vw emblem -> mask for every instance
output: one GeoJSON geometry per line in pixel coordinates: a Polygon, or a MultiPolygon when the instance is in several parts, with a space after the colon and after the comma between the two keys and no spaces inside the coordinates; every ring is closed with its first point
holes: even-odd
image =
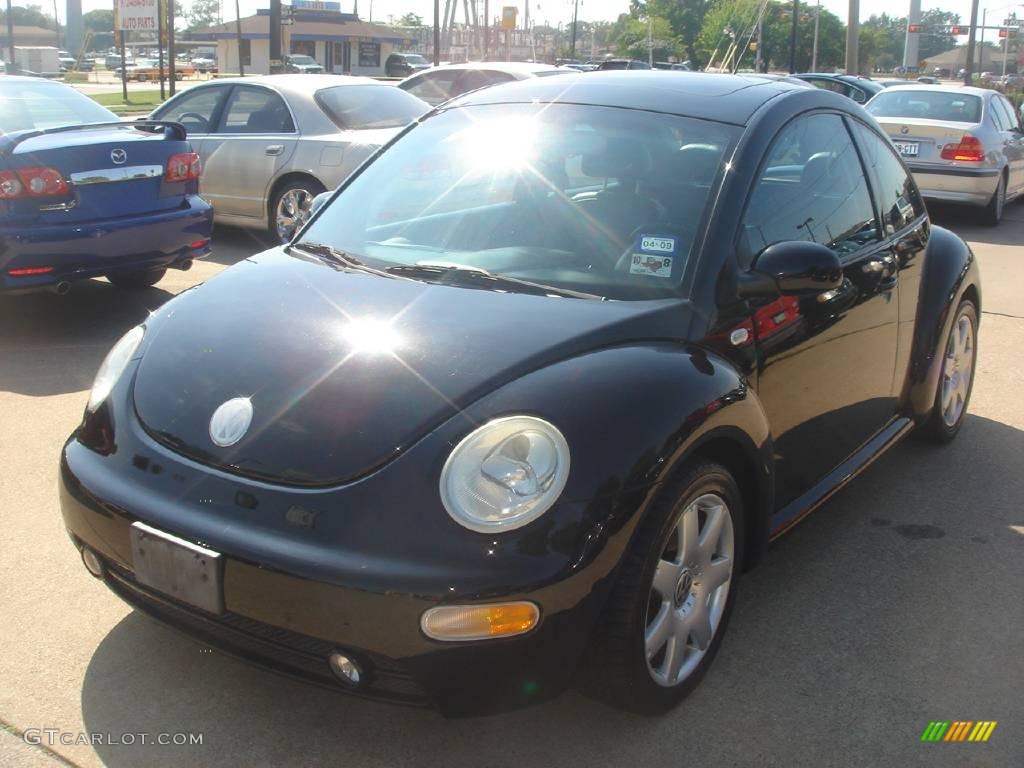
{"type": "Polygon", "coordinates": [[[210,438],[215,445],[222,447],[227,447],[235,444],[245,435],[251,424],[253,415],[253,407],[249,398],[239,397],[227,401],[220,405],[213,414],[210,421],[209,430],[210,438]]]}
{"type": "Polygon", "coordinates": [[[904,135],[908,134],[910,130],[908,126],[905,125],[900,128],[900,133],[904,135]]]}
{"type": "Polygon", "coordinates": [[[111,151],[110,156],[112,161],[116,164],[122,164],[127,160],[126,150],[118,148],[111,151]]]}

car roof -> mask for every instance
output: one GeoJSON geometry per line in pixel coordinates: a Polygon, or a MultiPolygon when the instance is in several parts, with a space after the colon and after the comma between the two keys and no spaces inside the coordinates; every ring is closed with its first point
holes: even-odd
{"type": "Polygon", "coordinates": [[[534,78],[495,86],[466,94],[447,103],[444,108],[478,105],[537,101],[559,103],[590,104],[662,112],[742,125],[766,102],[788,92],[806,93],[811,90],[804,82],[799,85],[783,81],[754,76],[648,70],[611,70],[573,74],[567,73],[557,78],[534,78]]]}
{"type": "Polygon", "coordinates": [[[490,62],[475,61],[462,63],[441,65],[436,69],[484,69],[512,73],[526,73],[542,71],[565,71],[555,66],[541,63],[517,62],[490,62]]]}
{"type": "MultiPolygon", "coordinates": [[[[385,85],[380,81],[367,77],[324,74],[313,76],[306,74],[280,74],[276,75],[265,75],[223,78],[209,81],[208,85],[224,84],[244,84],[269,86],[284,92],[297,95],[311,95],[322,89],[335,86],[358,85],[385,85]]],[[[208,84],[205,83],[196,87],[201,87],[208,84]]]]}

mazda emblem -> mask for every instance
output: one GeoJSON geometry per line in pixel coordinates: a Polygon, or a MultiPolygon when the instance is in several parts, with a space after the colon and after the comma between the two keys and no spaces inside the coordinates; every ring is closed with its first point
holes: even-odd
{"type": "Polygon", "coordinates": [[[127,158],[126,151],[123,149],[113,149],[110,154],[111,160],[116,164],[121,164],[125,163],[127,158]]]}

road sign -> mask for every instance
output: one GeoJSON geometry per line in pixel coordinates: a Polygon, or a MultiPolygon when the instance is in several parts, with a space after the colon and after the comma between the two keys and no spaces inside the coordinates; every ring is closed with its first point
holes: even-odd
{"type": "Polygon", "coordinates": [[[158,0],[116,0],[118,29],[122,31],[158,31],[158,0]]]}
{"type": "Polygon", "coordinates": [[[502,8],[502,15],[501,28],[508,30],[515,30],[517,13],[517,7],[513,6],[506,6],[502,8]]]}

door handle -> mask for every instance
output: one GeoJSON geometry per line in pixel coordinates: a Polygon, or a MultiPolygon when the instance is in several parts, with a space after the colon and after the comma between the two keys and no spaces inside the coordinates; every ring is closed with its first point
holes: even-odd
{"type": "Polygon", "coordinates": [[[282,154],[284,150],[284,146],[279,144],[269,145],[265,148],[265,154],[269,156],[277,156],[282,154]]]}

